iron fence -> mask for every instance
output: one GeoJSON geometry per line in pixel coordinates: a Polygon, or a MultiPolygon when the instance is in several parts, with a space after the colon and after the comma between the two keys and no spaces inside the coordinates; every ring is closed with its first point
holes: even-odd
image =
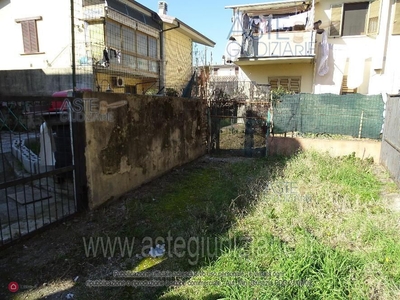
{"type": "Polygon", "coordinates": [[[78,156],[74,155],[78,146],[79,140],[74,141],[76,128],[82,124],[71,122],[71,113],[62,109],[65,99],[61,97],[59,101],[49,98],[0,97],[0,203],[0,246],[5,246],[46,226],[61,220],[77,212],[82,207],[80,188],[77,184],[77,179],[81,180],[74,164],[83,152],[81,147],[78,156]]]}

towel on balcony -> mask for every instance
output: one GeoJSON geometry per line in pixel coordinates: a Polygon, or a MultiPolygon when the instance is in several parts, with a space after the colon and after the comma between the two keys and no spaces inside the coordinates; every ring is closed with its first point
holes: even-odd
{"type": "Polygon", "coordinates": [[[329,57],[329,45],[327,41],[327,31],[324,31],[322,35],[322,41],[320,45],[321,52],[320,56],[320,60],[318,66],[318,75],[321,76],[325,76],[329,71],[328,59],[329,57]]]}

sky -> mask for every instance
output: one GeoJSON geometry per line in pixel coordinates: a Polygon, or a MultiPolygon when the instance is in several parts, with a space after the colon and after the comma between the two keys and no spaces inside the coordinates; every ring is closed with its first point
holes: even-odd
{"type": "MultiPolygon", "coordinates": [[[[168,15],[179,19],[216,43],[213,48],[204,46],[200,45],[196,46],[199,52],[199,65],[210,64],[223,64],[222,56],[224,55],[232,25],[231,20],[233,13],[232,9],[225,9],[225,6],[262,2],[268,2],[266,1],[222,0],[201,0],[197,1],[189,0],[166,0],[168,7],[168,15]]],[[[158,0],[138,0],[139,3],[158,13],[158,0]]]]}

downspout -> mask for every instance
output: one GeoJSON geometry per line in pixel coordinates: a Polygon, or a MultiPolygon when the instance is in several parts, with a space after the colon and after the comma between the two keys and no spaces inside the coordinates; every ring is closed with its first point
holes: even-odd
{"type": "Polygon", "coordinates": [[[161,57],[160,64],[160,68],[159,66],[160,72],[160,79],[162,76],[162,80],[160,80],[159,86],[159,89],[158,94],[162,92],[161,91],[165,89],[165,66],[164,39],[164,32],[180,28],[180,23],[181,22],[177,21],[177,26],[171,28],[165,29],[161,29],[160,32],[160,59],[161,57]]]}
{"type": "Polygon", "coordinates": [[[75,33],[74,14],[74,0],[70,0],[71,10],[71,43],[72,67],[72,96],[75,97],[76,79],[76,70],[75,51],[75,33]]]}
{"type": "Polygon", "coordinates": [[[388,34],[390,25],[391,11],[392,4],[387,1],[383,1],[381,4],[380,16],[379,20],[380,24],[378,24],[379,31],[376,37],[376,42],[377,48],[374,53],[372,57],[372,67],[378,74],[384,72],[386,53],[387,55],[388,34]]]}
{"type": "Polygon", "coordinates": [[[159,79],[160,77],[159,84],[159,89],[157,94],[160,94],[164,88],[164,68],[164,47],[163,36],[163,32],[161,29],[159,33],[160,39],[160,55],[159,74],[159,79]]]}

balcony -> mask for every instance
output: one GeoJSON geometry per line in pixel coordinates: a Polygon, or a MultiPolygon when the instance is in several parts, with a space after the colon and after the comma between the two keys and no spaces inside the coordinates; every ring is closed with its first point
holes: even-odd
{"type": "Polygon", "coordinates": [[[314,59],[316,52],[316,36],[315,31],[279,31],[263,33],[257,33],[245,38],[245,35],[232,35],[226,48],[228,56],[237,65],[267,64],[286,63],[303,63],[308,62],[314,59]]]}
{"type": "Polygon", "coordinates": [[[272,0],[265,3],[253,4],[234,5],[225,7],[233,10],[232,25],[225,57],[239,65],[290,63],[306,63],[314,60],[316,53],[316,33],[322,33],[324,29],[318,29],[322,22],[315,20],[315,6],[320,0],[308,0],[302,1],[294,0],[290,1],[284,0],[272,0]]]}

